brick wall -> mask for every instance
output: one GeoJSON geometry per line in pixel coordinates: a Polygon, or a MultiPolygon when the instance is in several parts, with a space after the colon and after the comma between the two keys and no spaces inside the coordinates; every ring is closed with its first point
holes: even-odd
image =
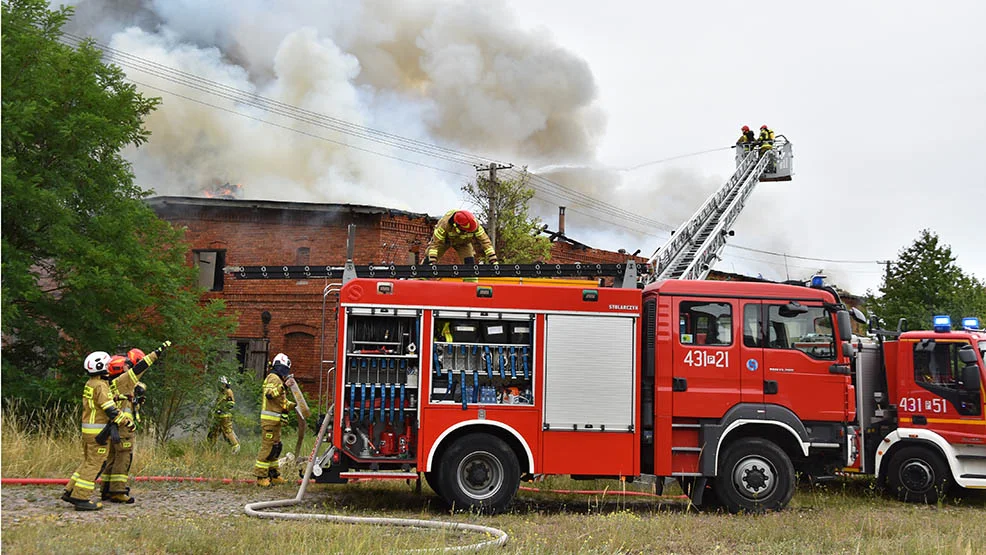
{"type": "MultiPolygon", "coordinates": [[[[248,266],[268,264],[301,264],[307,261],[298,259],[300,249],[307,249],[308,264],[342,266],[346,258],[347,225],[356,224],[354,261],[358,264],[373,263],[409,264],[412,257],[421,261],[437,218],[378,207],[175,197],[153,197],[147,201],[160,217],[185,230],[185,237],[193,250],[226,250],[225,265],[248,266]]],[[[281,280],[240,280],[225,276],[222,291],[205,293],[203,301],[213,298],[225,299],[228,313],[236,315],[238,325],[232,337],[236,339],[259,339],[265,336],[261,315],[266,309],[272,316],[266,332],[269,343],[268,362],[277,352],[285,352],[292,360],[292,368],[308,395],[317,395],[323,324],[323,290],[329,282],[323,279],[293,281],[281,280]]],[[[590,248],[560,240],[552,244],[552,261],[560,263],[607,263],[626,262],[626,254],[590,248]]],[[[337,305],[332,295],[326,299],[324,325],[325,359],[333,359],[335,355],[337,305]]],[[[442,257],[442,263],[454,263],[457,259],[453,250],[442,257]]],[[[193,253],[189,251],[188,262],[193,264],[193,253]]]]}

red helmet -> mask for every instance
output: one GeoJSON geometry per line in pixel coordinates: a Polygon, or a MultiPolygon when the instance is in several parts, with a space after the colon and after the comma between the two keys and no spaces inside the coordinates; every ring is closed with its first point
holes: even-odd
{"type": "Polygon", "coordinates": [[[138,363],[145,357],[145,353],[141,350],[136,348],[134,348],[127,352],[127,357],[126,357],[132,366],[134,366],[138,363]]]}
{"type": "Polygon", "coordinates": [[[762,125],[760,129],[763,130],[765,130],[769,128],[765,125],[762,125]]]}
{"type": "Polygon", "coordinates": [[[478,230],[478,223],[472,213],[461,209],[454,214],[453,219],[454,224],[463,231],[468,232],[472,232],[478,230]]]}
{"type": "Polygon", "coordinates": [[[117,376],[124,373],[127,369],[127,357],[120,355],[113,355],[108,365],[108,374],[111,376],[117,376]]]}
{"type": "Polygon", "coordinates": [[[741,130],[741,131],[746,132],[750,130],[749,126],[744,125],[741,130]]]}

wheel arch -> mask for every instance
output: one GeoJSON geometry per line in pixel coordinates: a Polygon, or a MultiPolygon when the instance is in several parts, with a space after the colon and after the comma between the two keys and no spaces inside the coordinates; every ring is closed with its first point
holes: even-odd
{"type": "Polygon", "coordinates": [[[472,433],[487,433],[505,441],[517,458],[521,471],[534,474],[534,457],[529,445],[520,433],[510,426],[501,422],[490,420],[471,420],[458,423],[443,431],[432,445],[426,460],[425,471],[434,471],[434,462],[439,459],[444,451],[458,439],[472,433]]]}
{"type": "Polygon", "coordinates": [[[737,420],[726,429],[720,438],[715,455],[715,468],[718,475],[718,462],[723,451],[738,440],[748,438],[756,438],[768,440],[777,445],[793,462],[804,456],[808,456],[808,448],[795,431],[785,423],[772,421],[749,421],[737,420]]]}
{"type": "Polygon", "coordinates": [[[884,444],[890,443],[877,450],[875,461],[875,471],[878,482],[884,483],[886,479],[887,466],[895,454],[901,449],[908,446],[915,446],[928,449],[940,456],[945,462],[951,476],[954,482],[958,469],[954,467],[957,462],[951,447],[939,434],[929,430],[900,428],[889,433],[884,439],[884,444]]]}

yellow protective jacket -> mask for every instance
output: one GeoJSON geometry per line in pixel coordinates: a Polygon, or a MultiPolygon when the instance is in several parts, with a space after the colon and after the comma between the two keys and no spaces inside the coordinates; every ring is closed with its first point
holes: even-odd
{"type": "Polygon", "coordinates": [[[749,130],[741,134],[740,138],[737,140],[737,144],[747,143],[751,143],[755,141],[755,136],[753,131],[749,130]]]}
{"type": "Polygon", "coordinates": [[[427,249],[426,253],[429,258],[436,259],[441,245],[446,244],[454,248],[470,243],[474,240],[478,240],[482,247],[485,257],[495,256],[495,249],[487,233],[480,224],[474,232],[464,232],[458,229],[452,222],[452,218],[457,210],[450,210],[437,223],[427,249]]]}
{"type": "Polygon", "coordinates": [[[220,416],[230,416],[232,410],[235,405],[235,399],[232,389],[227,387],[222,390],[217,398],[215,405],[215,413],[220,416]]]}
{"type": "Polygon", "coordinates": [[[775,135],[773,131],[769,129],[762,129],[758,139],[761,143],[772,144],[775,138],[775,135]]]}
{"type": "Polygon", "coordinates": [[[281,415],[288,413],[294,406],[294,402],[287,400],[286,389],[282,380],[277,374],[270,372],[264,380],[262,390],[263,392],[260,418],[262,425],[264,421],[281,421],[281,415]]]}
{"type": "Polygon", "coordinates": [[[113,399],[109,382],[99,377],[91,377],[84,386],[82,401],[83,406],[81,428],[82,434],[98,435],[110,420],[118,417],[119,409],[113,399]]]}

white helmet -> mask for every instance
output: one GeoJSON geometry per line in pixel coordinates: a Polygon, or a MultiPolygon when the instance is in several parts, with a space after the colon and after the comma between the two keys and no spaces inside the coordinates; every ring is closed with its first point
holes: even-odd
{"type": "Polygon", "coordinates": [[[271,365],[277,364],[281,364],[289,368],[291,367],[291,362],[289,358],[283,353],[278,353],[274,358],[271,365]]]}
{"type": "Polygon", "coordinates": [[[111,357],[107,352],[101,351],[97,351],[89,354],[86,358],[84,364],[84,368],[89,375],[100,375],[108,372],[111,357]]]}

